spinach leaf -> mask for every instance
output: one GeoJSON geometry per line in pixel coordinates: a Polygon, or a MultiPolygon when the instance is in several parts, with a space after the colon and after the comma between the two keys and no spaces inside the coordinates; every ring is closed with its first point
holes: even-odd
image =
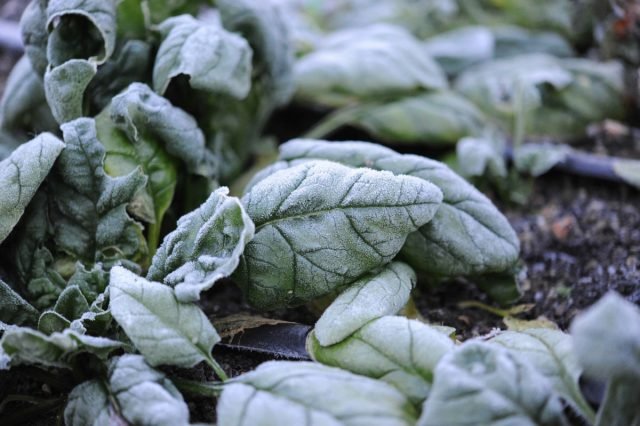
{"type": "Polygon", "coordinates": [[[210,288],[217,280],[230,275],[237,267],[245,247],[254,235],[254,225],[237,198],[228,196],[228,188],[222,188],[213,192],[208,199],[201,207],[179,219],[177,229],[165,237],[164,241],[153,259],[146,279],[162,282],[175,288],[175,296],[180,302],[198,301],[201,292],[210,288]]]}
{"type": "Polygon", "coordinates": [[[314,360],[324,364],[341,368],[356,373],[384,381],[394,386],[410,398],[413,403],[420,404],[428,396],[433,378],[433,372],[441,357],[453,349],[454,343],[449,337],[434,328],[420,322],[402,317],[385,316],[370,322],[342,341],[331,346],[324,346],[317,340],[317,328],[308,337],[307,348],[314,360]]]}
{"type": "Polygon", "coordinates": [[[213,160],[205,148],[205,137],[194,118],[183,110],[174,106],[166,99],[156,94],[145,84],[133,83],[121,94],[113,98],[110,108],[111,119],[115,125],[127,135],[130,141],[137,142],[146,137],[153,137],[162,142],[168,153],[184,161],[189,171],[206,176],[212,175],[212,164],[213,160]]]}
{"type": "Polygon", "coordinates": [[[484,195],[441,162],[414,155],[402,155],[382,146],[363,142],[329,142],[313,140],[293,140],[281,146],[279,159],[287,163],[274,166],[276,169],[310,160],[324,159],[338,162],[354,167],[368,167],[378,170],[386,170],[398,175],[410,175],[432,183],[442,190],[444,198],[432,221],[420,227],[418,231],[410,234],[400,255],[416,270],[434,276],[476,275],[509,270],[517,260],[519,251],[519,242],[515,233],[506,219],[484,195]],[[489,251],[484,247],[493,247],[489,251]]]}
{"type": "Polygon", "coordinates": [[[38,312],[35,308],[20,296],[17,292],[1,279],[0,280],[0,322],[12,325],[31,325],[37,323],[38,312]]]}
{"type": "Polygon", "coordinates": [[[266,0],[258,2],[250,0],[217,0],[216,4],[223,25],[227,30],[239,33],[247,39],[253,50],[253,68],[261,74],[259,86],[264,98],[265,105],[260,108],[268,111],[287,102],[294,91],[293,76],[293,48],[289,40],[289,34],[287,24],[277,2],[272,0],[266,0]]]}
{"type": "Polygon", "coordinates": [[[0,207],[0,243],[6,239],[21,218],[27,206],[46,177],[65,146],[61,141],[51,134],[45,133],[22,145],[12,152],[10,156],[0,162],[0,207]]]}
{"type": "Polygon", "coordinates": [[[72,368],[70,363],[74,357],[81,353],[91,353],[105,360],[109,354],[122,346],[121,342],[102,337],[95,337],[81,334],[75,331],[67,329],[62,332],[57,332],[47,335],[27,327],[9,327],[4,333],[0,342],[0,348],[10,360],[10,365],[14,366],[22,364],[34,364],[47,367],[72,368]]]}
{"type": "Polygon", "coordinates": [[[504,424],[535,425],[567,425],[560,400],[552,390],[551,384],[526,361],[517,357],[512,353],[500,347],[478,342],[468,342],[456,350],[444,356],[435,368],[433,385],[430,394],[424,404],[422,414],[417,425],[422,426],[447,424],[451,426],[469,424],[469,419],[473,419],[473,423],[492,425],[504,424]]]}
{"type": "Polygon", "coordinates": [[[42,77],[46,71],[48,63],[47,54],[47,43],[48,39],[46,5],[48,0],[31,0],[25,9],[20,21],[20,26],[23,42],[25,49],[25,56],[28,57],[34,70],[38,76],[42,77]]]}
{"type": "Polygon", "coordinates": [[[582,395],[578,382],[582,370],[574,353],[573,341],[570,336],[557,330],[547,329],[530,329],[521,331],[503,331],[488,341],[507,348],[516,355],[532,364],[541,374],[550,380],[556,392],[563,398],[584,418],[591,422],[596,419],[593,411],[582,395]]]}
{"type": "Polygon", "coordinates": [[[41,77],[35,73],[27,56],[23,56],[15,65],[8,77],[0,105],[0,127],[16,134],[19,139],[26,139],[26,135],[34,132],[38,133],[47,131],[56,132],[58,126],[50,111],[45,99],[44,89],[41,77]]]}
{"type": "Polygon", "coordinates": [[[153,82],[154,90],[161,95],[165,93],[172,79],[180,75],[188,76],[190,86],[194,89],[202,90],[212,93],[222,93],[238,99],[246,98],[251,84],[251,60],[252,52],[246,40],[238,35],[229,32],[218,26],[205,24],[188,15],[183,15],[168,19],[157,27],[163,39],[157,54],[153,72],[153,82]]]}
{"type": "Polygon", "coordinates": [[[315,337],[322,346],[328,346],[340,342],[369,322],[381,317],[398,313],[409,300],[411,291],[416,284],[416,274],[409,266],[400,262],[392,262],[379,271],[373,272],[354,282],[335,299],[324,312],[317,322],[314,329],[315,337]]]}
{"type": "Polygon", "coordinates": [[[180,426],[189,424],[189,413],[187,405],[178,391],[169,379],[162,373],[150,367],[140,355],[125,355],[114,359],[110,362],[107,380],[92,380],[84,382],[74,388],[69,395],[68,402],[64,412],[65,423],[69,425],[88,425],[103,426],[127,421],[131,424],[144,424],[180,426]]]}
{"type": "Polygon", "coordinates": [[[58,248],[90,265],[97,261],[113,262],[119,259],[137,260],[144,256],[146,248],[141,232],[141,227],[126,214],[126,206],[133,198],[137,191],[145,185],[147,179],[139,168],[125,176],[112,178],[105,174],[103,163],[105,155],[104,147],[97,138],[95,120],[86,118],[81,118],[61,125],[67,147],[60,156],[55,168],[51,187],[56,196],[49,199],[50,207],[49,212],[54,229],[54,240],[58,248]]]}
{"type": "Polygon", "coordinates": [[[640,356],[640,309],[614,292],[610,292],[594,305],[576,317],[571,326],[576,355],[586,374],[593,378],[608,381],[604,400],[597,414],[596,426],[612,425],[616,426],[640,424],[640,356]]]}
{"type": "Polygon", "coordinates": [[[246,247],[236,278],[251,304],[264,309],[300,304],[331,292],[356,281],[364,274],[391,261],[402,247],[408,234],[432,219],[442,201],[442,193],[431,183],[410,176],[395,176],[388,172],[380,172],[367,169],[352,169],[329,161],[312,161],[277,172],[255,185],[242,200],[256,227],[255,237],[246,247]]]}
{"type": "Polygon", "coordinates": [[[62,124],[85,115],[84,112],[85,104],[84,99],[85,91],[93,78],[97,72],[97,65],[92,62],[80,59],[72,59],[60,66],[47,69],[44,78],[44,88],[47,101],[56,120],[62,124]]]}
{"type": "Polygon", "coordinates": [[[374,100],[384,96],[410,95],[424,90],[445,89],[448,85],[445,75],[439,67],[424,51],[418,41],[402,28],[394,26],[381,24],[369,27],[337,32],[327,37],[318,49],[300,59],[295,66],[296,97],[301,100],[334,107],[347,105],[357,101],[374,100]]]}
{"type": "Polygon", "coordinates": [[[110,285],[110,307],[112,315],[150,365],[173,365],[185,367],[191,367],[202,361],[214,364],[211,354],[212,348],[220,339],[214,328],[201,310],[195,304],[179,302],[176,298],[173,289],[159,283],[150,282],[121,267],[115,267],[111,270],[110,285]]]}
{"type": "Polygon", "coordinates": [[[307,362],[277,362],[273,361],[262,364],[255,370],[238,377],[227,383],[217,405],[218,421],[220,425],[231,426],[250,424],[271,425],[281,424],[330,425],[348,425],[381,424],[392,426],[399,425],[414,425],[416,420],[416,413],[410,402],[398,391],[385,383],[337,369],[307,362]]]}

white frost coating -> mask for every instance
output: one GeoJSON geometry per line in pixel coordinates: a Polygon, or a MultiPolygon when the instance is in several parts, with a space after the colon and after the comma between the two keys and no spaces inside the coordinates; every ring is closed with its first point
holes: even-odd
{"type": "Polygon", "coordinates": [[[218,26],[204,24],[187,14],[165,20],[157,29],[163,34],[163,41],[159,48],[153,72],[153,87],[158,94],[164,94],[173,78],[182,74],[189,76],[190,84],[193,88],[215,93],[224,93],[239,99],[246,97],[251,85],[252,51],[245,39],[218,26]]]}
{"type": "Polygon", "coordinates": [[[6,238],[18,222],[43,180],[45,179],[65,144],[50,133],[44,133],[17,148],[11,155],[0,163],[0,243],[6,238]]]}
{"type": "Polygon", "coordinates": [[[388,170],[398,175],[410,175],[435,184],[442,190],[444,196],[442,204],[431,221],[409,236],[402,252],[404,258],[411,266],[420,271],[443,276],[468,275],[502,271],[511,267],[517,260],[519,252],[519,241],[516,234],[505,217],[500,213],[487,197],[441,162],[414,155],[401,155],[390,149],[367,142],[329,142],[317,140],[293,140],[280,146],[280,161],[273,166],[273,170],[279,170],[311,160],[326,159],[354,167],[369,167],[379,170],[388,170]]]}
{"type": "Polygon", "coordinates": [[[344,30],[333,34],[325,41],[319,49],[305,56],[296,63],[294,71],[298,97],[320,103],[339,106],[352,102],[354,97],[364,100],[390,94],[410,94],[420,90],[443,89],[449,85],[443,72],[412,35],[402,28],[386,24],[379,24],[368,27],[344,30]]]}
{"type": "Polygon", "coordinates": [[[195,304],[178,302],[174,294],[174,290],[166,285],[146,280],[121,267],[115,267],[111,270],[110,283],[110,308],[114,318],[151,365],[171,365],[190,367],[204,360],[211,360],[211,349],[220,339],[207,317],[195,304]]]}
{"type": "Polygon", "coordinates": [[[388,315],[393,315],[400,311],[410,298],[410,294],[416,282],[415,272],[406,264],[399,262],[393,262],[384,267],[381,271],[362,278],[352,284],[333,301],[317,322],[314,329],[315,335],[321,345],[326,346],[336,344],[349,336],[370,321],[388,315]]]}
{"type": "Polygon", "coordinates": [[[166,236],[161,246],[154,257],[147,276],[149,280],[160,281],[175,288],[176,298],[183,302],[199,300],[201,292],[211,287],[216,281],[231,274],[237,267],[241,256],[247,243],[253,238],[255,226],[237,198],[228,196],[228,188],[224,187],[213,192],[205,203],[197,209],[179,219],[176,230],[166,236]]]}
{"type": "Polygon", "coordinates": [[[333,162],[315,161],[280,171],[257,184],[242,200],[256,227],[256,235],[246,248],[237,279],[244,286],[250,302],[257,306],[268,309],[289,304],[298,304],[330,292],[359,278],[364,274],[391,261],[402,247],[408,234],[431,219],[440,205],[443,193],[432,184],[420,179],[367,169],[352,169],[333,162]]]}
{"type": "Polygon", "coordinates": [[[298,362],[271,361],[262,364],[255,370],[234,379],[226,385],[218,406],[219,426],[279,425],[288,424],[313,426],[326,425],[341,425],[350,426],[375,424],[388,426],[413,425],[416,420],[415,410],[406,397],[388,384],[341,370],[309,362],[298,362]],[[289,421],[285,422],[280,416],[289,421]]]}
{"type": "Polygon", "coordinates": [[[614,292],[610,292],[590,308],[576,318],[570,327],[574,340],[575,351],[580,362],[590,376],[603,379],[633,377],[640,381],[640,309],[614,292]]]}

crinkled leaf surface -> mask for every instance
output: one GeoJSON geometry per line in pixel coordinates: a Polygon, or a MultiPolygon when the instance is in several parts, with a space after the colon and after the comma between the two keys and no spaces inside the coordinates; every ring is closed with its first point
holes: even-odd
{"type": "Polygon", "coordinates": [[[274,0],[255,1],[249,0],[217,0],[216,5],[219,12],[223,26],[230,31],[238,32],[247,39],[253,50],[253,68],[264,72],[263,84],[266,95],[269,99],[269,109],[286,103],[292,95],[294,89],[293,78],[293,46],[289,39],[289,31],[282,12],[274,0]]]}
{"type": "Polygon", "coordinates": [[[364,274],[391,261],[402,247],[408,234],[431,220],[442,200],[442,193],[432,184],[420,179],[367,169],[353,169],[330,161],[313,161],[279,171],[255,185],[242,200],[256,227],[255,237],[246,247],[236,278],[244,290],[249,301],[257,307],[268,309],[303,303],[333,291],[358,279],[364,274]]]}
{"type": "Polygon", "coordinates": [[[38,311],[13,289],[0,278],[0,322],[12,325],[34,324],[37,323],[38,311]]]}
{"type": "Polygon", "coordinates": [[[38,331],[24,327],[13,327],[5,330],[0,343],[0,347],[9,358],[12,366],[23,364],[35,364],[49,367],[70,368],[69,362],[71,358],[83,352],[91,353],[105,360],[109,353],[121,347],[123,343],[106,338],[83,335],[69,329],[54,333],[48,336],[38,331]]]}
{"type": "Polygon", "coordinates": [[[85,60],[77,59],[72,59],[57,67],[47,70],[44,77],[44,88],[47,101],[55,118],[60,124],[65,123],[74,119],[84,116],[84,99],[85,91],[91,81],[97,72],[97,68],[96,64],[85,60]]]}
{"type": "Polygon", "coordinates": [[[139,189],[145,185],[147,179],[139,168],[124,177],[112,178],[105,174],[103,165],[105,154],[104,147],[97,138],[95,120],[86,118],[81,118],[61,125],[67,147],[60,156],[55,168],[55,178],[52,187],[56,197],[50,199],[50,215],[54,227],[55,241],[59,248],[90,264],[100,260],[111,260],[123,258],[134,259],[146,249],[139,226],[126,214],[126,207],[139,189]]]}
{"type": "Polygon", "coordinates": [[[69,425],[82,425],[105,426],[126,421],[132,424],[179,426],[189,424],[189,412],[186,404],[177,389],[163,373],[153,369],[145,362],[143,357],[136,355],[125,355],[111,360],[107,381],[93,380],[81,383],[71,391],[64,413],[65,423],[69,425]]]}
{"type": "Polygon", "coordinates": [[[177,182],[178,168],[178,160],[170,155],[158,139],[148,132],[141,133],[136,141],[130,140],[126,133],[119,129],[112,120],[109,107],[96,117],[96,125],[98,137],[103,143],[106,151],[104,166],[106,172],[111,176],[123,176],[133,172],[136,168],[141,167],[144,174],[148,176],[147,184],[144,189],[138,192],[128,206],[128,210],[133,216],[153,225],[149,227],[147,234],[150,250],[155,250],[159,242],[162,220],[173,199],[177,182]]]}
{"type": "Polygon", "coordinates": [[[211,350],[220,339],[210,322],[197,305],[177,301],[172,287],[144,279],[121,267],[115,267],[111,270],[110,287],[110,306],[112,315],[147,361],[153,366],[160,365],[171,365],[190,367],[202,361],[212,361],[211,350]]]}
{"type": "Polygon", "coordinates": [[[406,264],[399,262],[392,262],[379,271],[374,272],[354,282],[335,299],[323,313],[317,322],[314,329],[315,337],[321,345],[326,346],[336,344],[349,336],[367,323],[377,318],[398,313],[406,305],[417,279],[414,271],[406,264]]]}
{"type": "Polygon", "coordinates": [[[20,219],[29,203],[53,166],[55,161],[65,146],[60,140],[51,134],[45,133],[17,148],[9,157],[0,162],[0,215],[0,242],[4,241],[20,219]]]}
{"type": "Polygon", "coordinates": [[[387,316],[372,321],[365,325],[343,341],[331,346],[322,346],[317,339],[317,328],[308,338],[307,348],[313,359],[324,364],[341,368],[357,374],[368,376],[392,384],[417,404],[421,403],[427,396],[433,380],[433,371],[442,356],[453,349],[454,345],[453,341],[440,331],[421,322],[401,317],[387,316]]]}
{"type": "Polygon", "coordinates": [[[403,425],[414,425],[416,418],[416,411],[406,397],[386,383],[350,373],[339,369],[308,362],[280,362],[272,361],[260,365],[256,370],[235,378],[226,385],[217,407],[218,421],[221,426],[271,426],[287,424],[294,425],[355,425],[376,424],[388,426],[403,425]]]}
{"type": "Polygon", "coordinates": [[[595,418],[593,411],[582,395],[578,382],[582,370],[574,353],[571,336],[557,330],[539,328],[520,331],[503,331],[488,341],[506,347],[517,356],[521,357],[533,365],[537,371],[550,380],[555,390],[579,413],[586,419],[592,422],[595,418]]]}
{"type": "MultiPolygon", "coordinates": [[[[382,146],[364,142],[346,142],[338,143],[310,140],[293,140],[281,146],[280,159],[291,164],[312,159],[324,159],[338,162],[355,167],[367,167],[379,170],[386,170],[398,175],[409,175],[431,182],[440,188],[444,195],[443,202],[431,221],[409,236],[402,253],[406,261],[416,270],[441,276],[468,275],[502,271],[511,267],[517,260],[519,252],[519,242],[515,233],[506,219],[484,195],[441,162],[414,155],[402,155],[382,146]]],[[[283,164],[275,167],[282,168],[283,164]]]]}
{"type": "Polygon", "coordinates": [[[210,159],[205,149],[205,137],[194,118],[183,110],[174,106],[166,99],[156,94],[146,85],[139,83],[133,83],[124,92],[113,99],[110,108],[111,119],[119,129],[125,132],[131,141],[135,142],[147,135],[154,137],[164,144],[165,149],[172,155],[184,161],[191,172],[207,175],[211,173],[210,159]]]}
{"type": "Polygon", "coordinates": [[[471,419],[474,424],[495,425],[511,424],[524,425],[567,425],[560,400],[552,391],[551,384],[526,361],[505,349],[484,343],[470,342],[443,357],[435,368],[433,385],[430,394],[424,404],[422,414],[417,424],[421,426],[438,425],[468,425],[471,419]]]}
{"type": "Polygon", "coordinates": [[[301,58],[295,65],[296,97],[302,100],[333,106],[343,106],[354,101],[364,101],[378,98],[382,96],[410,94],[423,90],[443,89],[448,86],[444,73],[422,48],[419,42],[401,27],[380,24],[365,28],[359,28],[341,31],[329,36],[319,49],[301,58]]]}
{"type": "Polygon", "coordinates": [[[176,230],[166,236],[154,258],[148,272],[147,279],[164,283],[175,288],[175,295],[178,300],[185,302],[199,300],[201,292],[211,287],[219,279],[230,275],[237,267],[246,244],[252,239],[254,232],[254,225],[237,198],[228,196],[228,188],[220,188],[212,193],[206,202],[196,210],[179,219],[176,230]]]}
{"type": "Polygon", "coordinates": [[[251,61],[252,51],[245,39],[218,26],[201,22],[189,15],[182,15],[168,19],[157,27],[163,39],[158,51],[153,71],[153,82],[154,90],[161,95],[165,93],[172,79],[180,75],[187,75],[192,88],[206,91],[215,94],[224,94],[240,99],[247,96],[251,83],[251,61]]]}

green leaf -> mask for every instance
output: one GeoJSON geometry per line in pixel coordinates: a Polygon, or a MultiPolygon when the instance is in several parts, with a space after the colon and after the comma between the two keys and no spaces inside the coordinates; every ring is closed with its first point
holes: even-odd
{"type": "Polygon", "coordinates": [[[102,359],[106,359],[109,353],[121,347],[122,343],[105,338],[83,335],[69,329],[47,335],[27,327],[14,327],[6,330],[0,341],[0,347],[11,360],[11,366],[23,364],[35,364],[49,367],[66,368],[71,368],[70,361],[79,354],[84,352],[93,354],[102,359]]]}
{"type": "Polygon", "coordinates": [[[113,99],[110,109],[111,118],[114,124],[127,135],[130,141],[134,143],[146,138],[154,138],[163,144],[168,153],[184,161],[191,172],[208,176],[212,173],[212,159],[205,149],[205,137],[194,118],[182,110],[174,106],[166,99],[156,94],[146,85],[139,83],[133,83],[124,92],[113,99]]]}
{"type": "Polygon", "coordinates": [[[295,65],[296,97],[301,100],[331,106],[344,106],[355,101],[375,100],[385,96],[410,95],[424,90],[445,89],[448,85],[445,75],[439,67],[428,55],[417,40],[402,28],[389,25],[380,24],[368,27],[345,30],[329,35],[319,49],[301,58],[295,65]]]}
{"type": "Polygon", "coordinates": [[[228,188],[220,188],[212,193],[208,199],[201,207],[179,219],[176,230],[166,236],[154,258],[148,272],[147,279],[164,283],[175,288],[175,297],[182,302],[198,301],[201,292],[212,287],[215,282],[230,275],[237,267],[246,244],[252,239],[254,232],[254,225],[237,198],[228,196],[228,188]]]}
{"type": "Polygon", "coordinates": [[[20,22],[21,33],[25,49],[25,54],[29,59],[34,70],[38,76],[43,76],[47,68],[48,63],[47,54],[47,43],[49,35],[47,27],[46,0],[31,0],[22,15],[20,22]]]}
{"type": "Polygon", "coordinates": [[[246,247],[241,266],[236,276],[250,303],[264,309],[300,304],[334,291],[355,281],[364,274],[391,261],[402,247],[408,234],[431,220],[441,202],[442,194],[433,184],[416,178],[365,169],[352,169],[333,162],[315,161],[306,163],[275,173],[254,186],[242,200],[256,227],[255,237],[246,247]]]}
{"type": "Polygon", "coordinates": [[[211,353],[212,347],[221,339],[203,312],[195,304],[178,302],[173,289],[163,284],[148,281],[120,267],[115,267],[111,270],[110,289],[110,306],[112,315],[147,361],[153,366],[166,364],[187,367],[191,367],[202,361],[213,363],[211,353]]]}
{"type": "Polygon", "coordinates": [[[454,347],[453,341],[443,333],[421,322],[401,317],[386,316],[369,322],[345,340],[331,346],[322,346],[317,339],[317,329],[308,337],[307,348],[314,360],[325,364],[384,381],[396,387],[416,404],[421,403],[428,395],[433,379],[433,372],[439,360],[454,347]]]}
{"type": "Polygon", "coordinates": [[[50,33],[47,48],[47,57],[50,64],[56,67],[72,59],[86,59],[99,65],[105,62],[111,55],[115,49],[116,33],[116,0],[47,0],[47,28],[50,33]]]}
{"type": "Polygon", "coordinates": [[[261,77],[261,85],[265,91],[267,110],[287,103],[294,90],[293,77],[293,47],[289,40],[288,26],[277,2],[272,0],[255,1],[249,0],[216,0],[216,6],[219,12],[223,26],[230,31],[239,33],[245,37],[253,50],[253,70],[259,70],[261,77]]]}
{"type": "Polygon", "coordinates": [[[161,95],[165,93],[172,79],[180,75],[188,76],[190,86],[194,89],[203,90],[213,94],[224,94],[239,99],[246,97],[251,86],[251,60],[252,52],[246,40],[215,25],[207,25],[188,15],[169,18],[157,27],[163,39],[158,51],[153,71],[153,82],[154,90],[161,95]]]}
{"type": "Polygon", "coordinates": [[[382,424],[391,426],[400,425],[413,425],[416,420],[416,413],[411,404],[400,392],[385,383],[337,369],[307,362],[279,362],[271,361],[261,365],[254,371],[245,374],[234,379],[226,385],[217,405],[218,423],[227,426],[238,426],[247,424],[268,426],[288,424],[293,425],[351,425],[382,424]]]}
{"type": "Polygon", "coordinates": [[[97,72],[97,67],[95,63],[80,59],[73,59],[57,67],[47,69],[44,78],[44,88],[47,101],[56,120],[61,124],[83,116],[85,103],[84,98],[86,89],[97,72]]]}
{"type": "Polygon", "coordinates": [[[477,26],[468,26],[447,31],[429,38],[424,42],[423,46],[426,52],[437,61],[444,70],[450,75],[455,75],[474,64],[494,58],[496,41],[489,28],[477,26]]]}
{"type": "Polygon", "coordinates": [[[315,337],[322,346],[328,346],[340,342],[369,322],[381,317],[398,313],[406,304],[415,285],[417,279],[414,271],[404,263],[398,262],[392,262],[379,271],[373,272],[354,282],[335,299],[324,312],[315,325],[315,337]]]}
{"type": "Polygon", "coordinates": [[[47,335],[50,335],[57,332],[62,332],[66,329],[70,328],[71,322],[62,315],[52,310],[47,310],[41,314],[39,319],[37,329],[41,332],[47,335]]]}
{"type": "Polygon", "coordinates": [[[89,310],[89,304],[78,286],[74,285],[68,285],[60,295],[54,307],[54,311],[63,316],[70,321],[80,318],[85,312],[89,310]]]}
{"type": "Polygon", "coordinates": [[[0,162],[0,204],[0,242],[4,241],[11,232],[23,214],[25,209],[48,174],[65,145],[52,134],[44,133],[17,148],[10,156],[0,162]]]}
{"type": "Polygon", "coordinates": [[[458,167],[461,175],[468,178],[473,177],[481,177],[487,175],[497,177],[507,177],[506,163],[504,157],[504,147],[502,141],[491,137],[468,137],[460,140],[456,147],[456,151],[458,167]]]}
{"type": "MultiPolygon", "coordinates": [[[[353,109],[347,108],[331,117],[342,125],[347,124],[362,128],[377,139],[387,141],[391,144],[417,144],[431,146],[454,145],[463,137],[481,134],[487,126],[486,117],[471,102],[453,92],[439,91],[431,93],[405,97],[397,100],[380,104],[364,104],[353,109]]],[[[312,134],[317,137],[323,136],[316,133],[312,130],[312,134]]],[[[323,122],[316,127],[322,129],[323,122]]],[[[331,124],[328,118],[325,123],[331,124]]]]}
{"type": "Polygon", "coordinates": [[[87,88],[88,93],[87,97],[92,107],[96,111],[100,111],[107,107],[113,98],[125,89],[132,83],[138,81],[146,81],[148,78],[148,74],[152,59],[153,48],[149,43],[139,40],[126,40],[116,48],[112,57],[98,69],[97,73],[87,88]]]}
{"type": "Polygon", "coordinates": [[[409,236],[402,252],[404,259],[416,270],[428,274],[440,276],[473,275],[504,271],[511,268],[518,258],[519,242],[508,221],[484,195],[441,162],[414,155],[402,155],[382,146],[364,142],[348,142],[338,143],[308,140],[293,140],[281,146],[280,159],[291,164],[314,159],[324,159],[338,162],[354,167],[364,167],[389,171],[397,175],[410,175],[432,183],[440,188],[444,196],[442,204],[431,221],[409,236]]]}
{"type": "Polygon", "coordinates": [[[140,355],[125,355],[111,360],[107,382],[95,380],[84,382],[77,386],[71,392],[64,412],[65,424],[70,425],[84,425],[105,426],[126,421],[131,424],[179,426],[189,424],[189,410],[181,395],[169,379],[162,373],[151,368],[140,355]]]}
{"type": "Polygon", "coordinates": [[[502,331],[488,342],[503,346],[516,355],[527,361],[536,368],[538,372],[549,379],[557,393],[566,401],[581,415],[591,423],[596,419],[593,411],[582,395],[578,382],[582,370],[574,353],[574,349],[571,337],[560,331],[549,329],[529,329],[518,332],[512,331],[502,331]]]}
{"type": "Polygon", "coordinates": [[[640,377],[640,308],[625,300],[618,293],[610,292],[587,310],[575,318],[571,326],[571,332],[573,336],[575,351],[579,361],[585,369],[585,373],[595,378],[606,379],[621,377],[640,377]]]}
{"type": "Polygon", "coordinates": [[[169,155],[157,138],[147,132],[140,134],[137,140],[130,140],[124,132],[116,127],[110,115],[110,111],[108,107],[96,117],[96,128],[99,139],[103,142],[106,152],[104,166],[106,173],[112,176],[125,176],[140,167],[148,178],[147,185],[136,194],[128,206],[128,210],[133,216],[151,224],[147,234],[149,250],[153,252],[159,243],[162,222],[165,214],[172,202],[178,177],[178,160],[169,155]]]}
{"type": "Polygon", "coordinates": [[[54,228],[54,239],[59,248],[90,265],[97,261],[112,261],[123,258],[134,260],[143,254],[146,248],[141,237],[141,228],[126,214],[126,207],[139,189],[145,185],[147,179],[139,168],[124,177],[112,178],[105,174],[103,165],[105,154],[104,147],[97,138],[94,119],[81,118],[65,124],[61,126],[67,147],[61,155],[56,165],[52,190],[57,196],[49,200],[50,204],[50,215],[54,228]]]}
{"type": "Polygon", "coordinates": [[[568,41],[556,32],[538,31],[534,31],[514,26],[499,26],[490,29],[495,39],[495,56],[498,58],[515,56],[527,53],[545,53],[557,57],[572,57],[577,55],[568,41]]]}
{"type": "Polygon", "coordinates": [[[640,402],[640,308],[624,299],[616,293],[610,291],[594,305],[576,317],[571,326],[576,356],[588,376],[607,381],[607,387],[604,400],[597,415],[596,426],[640,425],[640,413],[638,409],[640,402]]]}
{"type": "Polygon", "coordinates": [[[4,90],[0,107],[0,126],[5,130],[25,132],[29,134],[38,133],[45,131],[56,131],[58,126],[50,111],[45,99],[44,89],[41,77],[35,73],[27,56],[23,56],[16,64],[9,75],[4,90]]]}
{"type": "Polygon", "coordinates": [[[552,391],[551,384],[527,362],[502,348],[479,342],[469,342],[443,357],[435,368],[433,385],[417,425],[421,426],[438,425],[468,425],[471,418],[474,424],[494,425],[507,424],[530,425],[566,425],[561,401],[552,391]]]}
{"type": "Polygon", "coordinates": [[[15,325],[27,325],[37,323],[38,311],[30,304],[25,300],[13,289],[0,278],[0,321],[4,323],[15,325]]]}

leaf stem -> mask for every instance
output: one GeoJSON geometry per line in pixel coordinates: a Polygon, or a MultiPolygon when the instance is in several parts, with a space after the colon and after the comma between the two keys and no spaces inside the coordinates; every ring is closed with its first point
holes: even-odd
{"type": "Polygon", "coordinates": [[[224,385],[220,382],[201,382],[180,378],[171,378],[171,380],[176,387],[183,393],[196,396],[213,397],[217,397],[221,394],[224,385]]]}
{"type": "Polygon", "coordinates": [[[357,118],[362,114],[363,110],[362,106],[356,105],[352,105],[341,108],[334,111],[329,114],[303,136],[303,138],[314,139],[321,139],[341,127],[351,122],[357,118]]]}
{"type": "Polygon", "coordinates": [[[213,369],[215,373],[223,382],[228,380],[229,379],[224,370],[212,357],[208,357],[206,361],[209,366],[213,369]]]}

